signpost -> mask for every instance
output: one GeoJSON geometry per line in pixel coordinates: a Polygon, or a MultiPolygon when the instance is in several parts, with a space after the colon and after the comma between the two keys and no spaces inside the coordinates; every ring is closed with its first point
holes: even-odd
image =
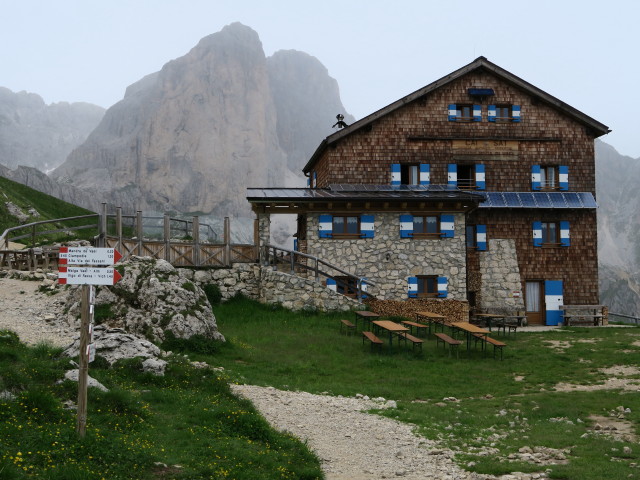
{"type": "Polygon", "coordinates": [[[94,285],[113,285],[123,277],[112,266],[123,256],[113,248],[75,247],[60,247],[60,254],[58,280],[59,284],[82,285],[81,316],[81,325],[79,355],[78,400],[77,413],[77,432],[81,438],[85,436],[87,416],[87,399],[88,365],[95,357],[95,345],[92,338],[93,330],[93,319],[95,295],[94,285]]]}

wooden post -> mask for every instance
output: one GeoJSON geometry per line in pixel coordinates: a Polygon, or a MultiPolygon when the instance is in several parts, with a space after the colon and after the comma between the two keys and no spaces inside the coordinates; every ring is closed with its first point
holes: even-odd
{"type": "Polygon", "coordinates": [[[122,246],[123,236],[122,213],[122,207],[116,207],[116,226],[117,246],[117,250],[121,252],[123,251],[122,246]]]}
{"type": "Polygon", "coordinates": [[[199,232],[200,228],[199,223],[199,216],[193,216],[192,228],[193,246],[194,250],[193,251],[193,262],[195,266],[200,266],[200,247],[199,232]]]}
{"type": "Polygon", "coordinates": [[[259,223],[258,218],[254,219],[254,230],[253,235],[254,237],[253,242],[255,247],[254,252],[254,257],[258,262],[259,260],[260,253],[259,250],[260,246],[259,233],[259,223]]]}
{"type": "Polygon", "coordinates": [[[229,267],[231,263],[230,256],[230,222],[229,217],[225,217],[224,220],[224,262],[225,266],[229,267]]]}
{"type": "Polygon", "coordinates": [[[81,310],[81,325],[80,336],[79,359],[78,391],[77,414],[77,432],[80,437],[84,438],[86,430],[87,414],[87,397],[88,367],[89,361],[87,349],[89,344],[90,305],[91,290],[93,287],[89,285],[82,285],[81,310]]]}
{"type": "Polygon", "coordinates": [[[165,260],[169,262],[171,258],[170,251],[171,246],[170,243],[170,217],[168,213],[164,213],[164,228],[163,233],[165,248],[165,260]]]}
{"type": "Polygon", "coordinates": [[[143,234],[144,234],[142,221],[143,223],[142,211],[138,210],[136,213],[136,234],[138,239],[137,252],[137,256],[143,256],[143,234]]]}
{"type": "Polygon", "coordinates": [[[98,247],[102,248],[106,246],[107,224],[107,203],[102,203],[102,212],[99,219],[99,235],[97,243],[98,247]]]}

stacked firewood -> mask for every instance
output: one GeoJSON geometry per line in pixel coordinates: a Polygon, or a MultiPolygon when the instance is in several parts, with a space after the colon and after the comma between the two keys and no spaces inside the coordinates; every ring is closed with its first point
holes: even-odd
{"type": "Polygon", "coordinates": [[[404,317],[410,319],[415,319],[415,312],[427,311],[445,316],[449,322],[460,321],[469,321],[469,311],[468,302],[464,301],[445,299],[437,299],[417,298],[400,301],[370,299],[364,300],[370,310],[383,316],[388,317],[404,317]]]}

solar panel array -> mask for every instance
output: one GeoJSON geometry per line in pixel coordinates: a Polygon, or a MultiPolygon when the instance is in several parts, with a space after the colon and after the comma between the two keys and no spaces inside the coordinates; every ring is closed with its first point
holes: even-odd
{"type": "Polygon", "coordinates": [[[486,201],[480,204],[480,208],[598,208],[597,204],[592,194],[588,192],[486,192],[486,201]]]}

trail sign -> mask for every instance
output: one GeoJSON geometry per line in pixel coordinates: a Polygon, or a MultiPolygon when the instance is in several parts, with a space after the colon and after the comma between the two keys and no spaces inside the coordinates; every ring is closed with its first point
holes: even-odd
{"type": "Polygon", "coordinates": [[[62,285],[66,284],[71,285],[113,285],[122,278],[118,271],[113,268],[79,267],[73,267],[59,266],[58,283],[62,285]]]}
{"type": "Polygon", "coordinates": [[[76,247],[60,247],[59,256],[59,264],[76,265],[80,265],[107,266],[112,265],[118,262],[122,256],[118,251],[113,248],[76,247]]]}

